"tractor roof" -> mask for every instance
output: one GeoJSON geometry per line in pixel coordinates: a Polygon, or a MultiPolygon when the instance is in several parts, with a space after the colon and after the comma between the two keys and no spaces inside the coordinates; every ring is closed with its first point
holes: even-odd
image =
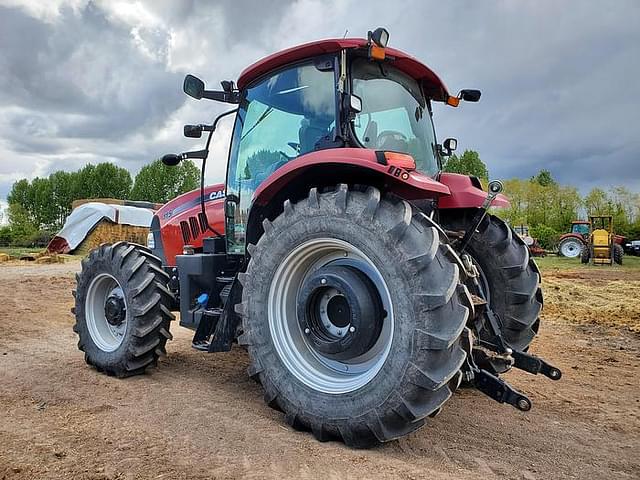
{"type": "MultiPolygon", "coordinates": [[[[237,82],[238,88],[243,89],[252,82],[270,71],[291,63],[325,54],[336,53],[343,49],[365,48],[368,40],[361,38],[348,38],[346,39],[328,39],[304,44],[281,51],[268,56],[247,67],[240,75],[237,82]]],[[[385,50],[387,58],[392,57],[394,66],[422,83],[428,96],[437,101],[446,101],[449,95],[446,87],[440,78],[428,67],[413,57],[395,49],[387,47],[385,50]]]]}

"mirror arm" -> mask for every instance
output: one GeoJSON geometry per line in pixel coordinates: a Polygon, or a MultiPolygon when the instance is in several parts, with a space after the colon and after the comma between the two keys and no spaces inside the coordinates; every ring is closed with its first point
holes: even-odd
{"type": "Polygon", "coordinates": [[[182,160],[189,159],[204,159],[207,157],[208,153],[208,148],[203,150],[185,152],[181,153],[180,156],[182,160]]]}
{"type": "Polygon", "coordinates": [[[240,101],[240,96],[239,91],[234,91],[230,92],[211,90],[204,90],[202,98],[205,98],[211,100],[218,101],[226,103],[238,104],[240,101]]]}

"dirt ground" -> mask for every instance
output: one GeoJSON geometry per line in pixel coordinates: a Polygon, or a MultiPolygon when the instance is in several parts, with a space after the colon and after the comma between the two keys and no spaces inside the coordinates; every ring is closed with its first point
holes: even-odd
{"type": "Polygon", "coordinates": [[[240,348],[226,354],[205,354],[190,349],[191,332],[174,326],[175,340],[168,345],[169,356],[147,375],[123,380],[103,376],[87,366],[77,349],[71,314],[73,277],[80,264],[75,262],[59,265],[2,265],[0,273],[0,479],[55,478],[121,479],[132,478],[269,478],[546,479],[640,479],[640,336],[634,332],[640,324],[640,271],[629,271],[619,275],[599,269],[579,271],[552,271],[545,277],[546,299],[543,330],[532,349],[564,370],[560,383],[518,372],[509,373],[506,378],[532,398],[535,407],[526,414],[469,390],[459,392],[426,427],[404,439],[369,451],[351,450],[336,442],[319,443],[309,434],[290,430],[281,415],[263,404],[261,388],[246,376],[247,354],[240,348]]]}

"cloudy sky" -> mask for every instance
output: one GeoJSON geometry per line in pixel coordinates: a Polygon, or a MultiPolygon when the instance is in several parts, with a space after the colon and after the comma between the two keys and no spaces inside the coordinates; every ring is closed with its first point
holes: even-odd
{"type": "MultiPolygon", "coordinates": [[[[198,141],[182,138],[182,124],[206,122],[225,107],[211,102],[190,100],[180,92],[184,73],[195,73],[213,86],[223,79],[236,79],[243,67],[276,50],[320,38],[366,35],[367,30],[384,25],[390,32],[390,45],[417,56],[439,73],[451,91],[475,87],[484,91],[480,104],[463,104],[458,110],[438,105],[435,111],[438,137],[458,137],[460,149],[478,149],[493,178],[525,177],[547,167],[559,181],[576,184],[583,192],[595,185],[625,185],[640,192],[640,0],[577,1],[429,1],[419,0],[175,1],[0,0],[0,202],[4,200],[14,180],[46,175],[57,169],[76,169],[88,162],[113,161],[133,171],[166,152],[200,148],[198,141]]],[[[211,181],[223,179],[231,122],[228,118],[217,133],[208,175],[211,181]]]]}

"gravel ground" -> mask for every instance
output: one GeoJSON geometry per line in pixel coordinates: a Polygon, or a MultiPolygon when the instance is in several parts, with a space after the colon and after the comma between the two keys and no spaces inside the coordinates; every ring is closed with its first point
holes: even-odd
{"type": "MultiPolygon", "coordinates": [[[[0,479],[69,478],[106,479],[145,478],[374,478],[489,479],[640,478],[640,387],[640,337],[624,322],[614,322],[624,327],[605,327],[608,316],[598,297],[598,316],[584,306],[590,288],[597,296],[604,281],[617,282],[621,279],[603,279],[599,269],[577,275],[552,274],[548,279],[545,324],[532,349],[564,370],[560,383],[514,371],[506,378],[532,398],[534,409],[526,414],[495,403],[475,391],[463,390],[426,427],[406,438],[372,450],[351,450],[336,442],[319,443],[309,434],[289,430],[281,414],[263,404],[261,387],[246,377],[247,354],[239,348],[225,354],[205,354],[190,349],[191,332],[174,325],[175,340],[168,345],[169,356],[147,375],[123,380],[107,377],[88,367],[76,347],[71,315],[73,278],[78,262],[52,265],[0,265],[0,465],[0,479]],[[571,289],[576,289],[579,304],[573,304],[571,289]]],[[[624,318],[638,314],[638,305],[629,314],[629,303],[612,294],[609,311],[624,318]]]]}

